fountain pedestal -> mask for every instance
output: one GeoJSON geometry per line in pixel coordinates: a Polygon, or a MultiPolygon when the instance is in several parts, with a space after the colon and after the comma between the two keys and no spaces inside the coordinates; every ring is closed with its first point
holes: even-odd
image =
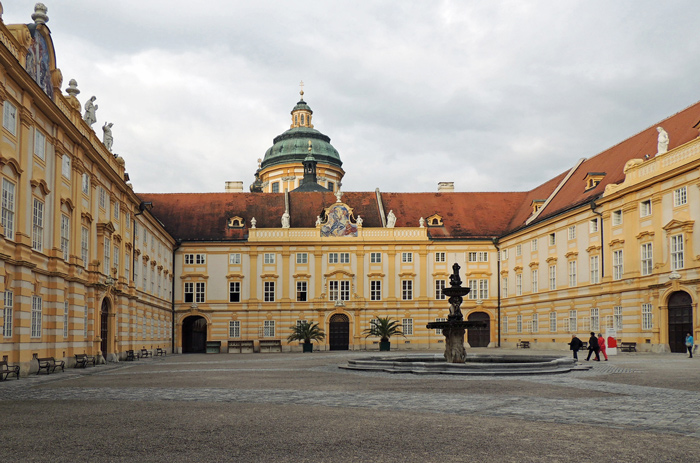
{"type": "Polygon", "coordinates": [[[450,310],[447,321],[427,323],[427,329],[441,329],[445,339],[445,350],[444,354],[445,360],[449,363],[464,363],[466,359],[466,350],[464,346],[464,335],[467,328],[486,327],[486,322],[474,322],[464,321],[462,312],[460,307],[463,301],[463,297],[470,292],[470,288],[465,288],[461,286],[461,280],[459,276],[459,271],[460,267],[456,262],[453,266],[453,273],[450,277],[450,288],[443,288],[443,294],[449,296],[450,310]]]}

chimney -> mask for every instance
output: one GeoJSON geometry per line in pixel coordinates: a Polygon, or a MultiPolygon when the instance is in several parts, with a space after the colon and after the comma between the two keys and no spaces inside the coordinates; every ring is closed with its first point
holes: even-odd
{"type": "Polygon", "coordinates": [[[243,192],[243,181],[228,181],[226,182],[225,183],[225,192],[229,193],[242,192],[243,192]]]}
{"type": "Polygon", "coordinates": [[[454,182],[439,182],[438,185],[438,192],[445,193],[454,192],[454,182]]]}

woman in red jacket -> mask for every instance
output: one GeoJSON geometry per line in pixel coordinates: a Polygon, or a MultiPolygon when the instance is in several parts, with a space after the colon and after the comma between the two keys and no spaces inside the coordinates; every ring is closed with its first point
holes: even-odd
{"type": "Polygon", "coordinates": [[[603,355],[605,357],[605,361],[608,361],[608,357],[606,351],[606,346],[605,339],[600,332],[598,335],[598,342],[600,351],[603,355]]]}

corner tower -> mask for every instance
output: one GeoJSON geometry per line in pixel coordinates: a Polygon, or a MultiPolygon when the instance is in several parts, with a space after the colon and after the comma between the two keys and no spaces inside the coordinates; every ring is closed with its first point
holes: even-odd
{"type": "Polygon", "coordinates": [[[256,175],[260,182],[263,192],[278,192],[291,191],[299,187],[303,182],[305,170],[304,162],[309,155],[316,163],[317,183],[331,191],[337,191],[344,174],[338,151],[330,143],[330,138],[315,129],[312,123],[313,112],[303,98],[304,93],[303,88],[300,92],[301,98],[291,111],[292,121],[290,129],[274,138],[272,147],[267,150],[256,175]]]}

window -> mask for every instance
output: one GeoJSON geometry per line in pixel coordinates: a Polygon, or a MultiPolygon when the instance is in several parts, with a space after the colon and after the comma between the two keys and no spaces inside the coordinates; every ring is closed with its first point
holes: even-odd
{"type": "Polygon", "coordinates": [[[299,264],[307,264],[308,262],[308,254],[306,253],[297,253],[296,256],[296,263],[299,264]]]}
{"type": "Polygon", "coordinates": [[[83,172],[81,182],[81,189],[83,194],[89,194],[90,186],[90,178],[88,174],[83,172]]]}
{"type": "Polygon", "coordinates": [[[89,310],[87,305],[85,305],[84,308],[84,326],[83,333],[84,337],[87,337],[88,335],[88,316],[89,310]]]}
{"type": "Polygon", "coordinates": [[[533,239],[531,242],[531,251],[537,251],[538,247],[538,241],[537,239],[533,239]]]}
{"type": "MultiPolygon", "coordinates": [[[[145,261],[143,264],[143,284],[142,288],[145,292],[147,289],[147,264],[145,261]]],[[[193,300],[187,301],[187,300],[184,302],[193,302],[193,300]]]]}
{"type": "Polygon", "coordinates": [[[196,282],[195,285],[195,302],[197,303],[201,303],[205,302],[205,283],[203,282],[196,282]]]}
{"type": "Polygon", "coordinates": [[[504,315],[502,318],[502,326],[503,332],[507,333],[508,331],[509,326],[508,325],[508,316],[504,315]]]}
{"type": "Polygon", "coordinates": [[[436,252],[435,255],[435,262],[445,262],[446,260],[446,253],[444,252],[436,252]]]}
{"type": "Polygon", "coordinates": [[[516,296],[521,296],[522,294],[522,275],[521,273],[517,273],[516,276],[516,296]]]}
{"type": "Polygon", "coordinates": [[[556,290],[556,266],[550,266],[549,269],[549,289],[552,290],[556,290]]]}
{"type": "Polygon", "coordinates": [[[538,269],[533,269],[531,272],[531,284],[532,292],[538,292],[538,269]]]}
{"type": "Polygon", "coordinates": [[[508,259],[508,249],[505,249],[501,251],[501,260],[503,261],[507,261],[508,259]]]}
{"type": "Polygon", "coordinates": [[[264,253],[264,264],[275,264],[275,254],[273,253],[264,253]]]}
{"type": "Polygon", "coordinates": [[[71,177],[71,159],[69,155],[65,154],[63,154],[62,159],[62,176],[68,179],[72,178],[71,177]]]}
{"type": "Polygon", "coordinates": [[[377,301],[381,300],[381,280],[371,280],[370,283],[370,300],[373,301],[377,301]]]}
{"type": "Polygon", "coordinates": [[[124,257],[124,276],[127,282],[129,281],[130,277],[130,261],[131,261],[130,257],[129,252],[125,252],[124,257]]]}
{"type": "Polygon", "coordinates": [[[468,298],[474,300],[478,299],[478,280],[474,279],[470,279],[469,281],[468,279],[468,286],[470,290],[468,294],[468,298]]]}
{"type": "Polygon", "coordinates": [[[348,264],[346,263],[350,263],[350,254],[348,253],[340,253],[339,256],[341,265],[343,263],[348,264]]]}
{"type": "Polygon", "coordinates": [[[63,258],[65,261],[69,261],[69,248],[70,226],[70,220],[68,216],[64,214],[61,215],[60,236],[60,248],[62,252],[63,258]]]}
{"type": "Polygon", "coordinates": [[[405,300],[412,300],[413,298],[413,281],[411,280],[402,280],[402,299],[405,300]]]}
{"type": "Polygon", "coordinates": [[[623,321],[622,306],[613,306],[613,325],[618,335],[619,336],[623,329],[623,321]]]}
{"type": "Polygon", "coordinates": [[[618,226],[622,224],[623,218],[622,210],[617,210],[612,212],[612,225],[614,226],[618,226]]]}
{"type": "Polygon", "coordinates": [[[2,335],[5,337],[11,337],[13,330],[13,291],[4,291],[3,296],[4,301],[3,308],[3,320],[2,335]]]}
{"type": "Polygon", "coordinates": [[[273,320],[266,320],[264,321],[263,330],[263,336],[266,337],[274,337],[275,335],[275,321],[273,320]]]}
{"type": "Polygon", "coordinates": [[[600,327],[599,310],[598,308],[591,308],[590,311],[590,327],[591,331],[595,331],[596,332],[600,331],[600,327]]]}
{"type": "Polygon", "coordinates": [[[623,274],[623,250],[616,250],[612,252],[613,262],[613,279],[618,280],[622,278],[623,274]]]}
{"type": "Polygon", "coordinates": [[[124,213],[124,218],[127,230],[131,228],[131,220],[129,211],[124,213]]]}
{"type": "Polygon", "coordinates": [[[687,202],[687,189],[685,186],[674,190],[673,195],[673,199],[674,207],[677,206],[685,205],[687,202]]]}
{"type": "Polygon", "coordinates": [[[557,321],[556,312],[550,312],[549,317],[549,331],[552,332],[556,332],[557,330],[557,321]]]}
{"type": "Polygon", "coordinates": [[[17,117],[17,108],[10,102],[6,100],[3,104],[3,127],[9,131],[12,135],[16,135],[17,117]]]}
{"type": "Polygon", "coordinates": [[[233,253],[229,255],[229,264],[232,265],[240,265],[241,263],[241,254],[239,253],[233,253]]]}
{"type": "Polygon", "coordinates": [[[63,322],[63,336],[64,338],[68,337],[69,312],[69,303],[66,299],[66,301],[64,301],[63,322]]]}
{"type": "Polygon", "coordinates": [[[439,300],[443,300],[447,298],[443,292],[445,288],[446,280],[436,280],[435,283],[435,299],[439,300]]]}
{"type": "Polygon", "coordinates": [[[577,311],[575,310],[570,310],[569,313],[569,331],[574,332],[578,331],[577,330],[577,311]]]}
{"type": "Polygon", "coordinates": [[[240,302],[241,300],[241,286],[240,282],[236,281],[231,281],[233,282],[229,282],[229,302],[240,302]]]}
{"type": "Polygon", "coordinates": [[[644,303],[642,306],[642,330],[652,330],[652,304],[648,303],[644,303]]]}
{"type": "Polygon", "coordinates": [[[42,333],[42,301],[41,297],[37,296],[32,296],[31,321],[31,337],[36,338],[41,337],[42,333]]]}
{"type": "Polygon", "coordinates": [[[482,300],[488,298],[488,279],[474,279],[468,281],[468,285],[470,289],[469,299],[475,299],[482,300]]]}
{"type": "MultiPolygon", "coordinates": [[[[194,302],[194,283],[190,282],[185,282],[184,285],[184,302],[188,303],[194,302]]],[[[145,286],[145,279],[146,277],[144,275],[144,288],[145,286]]]]}
{"type": "Polygon", "coordinates": [[[89,246],[89,229],[83,226],[81,229],[81,258],[83,263],[83,267],[87,267],[88,262],[89,246]]]}
{"type": "Polygon", "coordinates": [[[471,262],[488,262],[488,252],[469,252],[468,255],[468,261],[471,262]]]}
{"type": "Polygon", "coordinates": [[[569,287],[573,287],[577,285],[577,261],[571,261],[569,262],[568,263],[568,271],[569,287]]]}
{"type": "Polygon", "coordinates": [[[329,300],[336,301],[340,300],[343,301],[348,301],[350,292],[350,281],[346,280],[339,281],[329,281],[329,300]]]}
{"type": "Polygon", "coordinates": [[[640,217],[647,217],[651,215],[652,213],[652,205],[651,200],[645,200],[640,203],[640,217]]]}
{"type": "Polygon", "coordinates": [[[409,252],[403,252],[402,255],[402,263],[412,263],[413,261],[413,253],[409,252]]]}
{"type": "Polygon", "coordinates": [[[402,329],[403,333],[405,336],[414,334],[413,333],[413,319],[411,318],[406,318],[402,319],[402,329]]]}
{"type": "Polygon", "coordinates": [[[482,279],[480,280],[479,281],[479,299],[484,300],[482,299],[486,299],[489,297],[488,292],[488,279],[482,279]]]}
{"type": "Polygon", "coordinates": [[[115,201],[113,205],[113,216],[115,220],[116,221],[120,220],[119,219],[120,206],[118,202],[115,201]]]}
{"type": "Polygon", "coordinates": [[[328,190],[333,191],[334,191],[334,182],[330,182],[330,180],[327,184],[327,186],[328,190]]]}
{"type": "Polygon", "coordinates": [[[517,315],[516,320],[516,331],[519,333],[523,332],[522,331],[522,315],[517,315]]]}
{"type": "Polygon", "coordinates": [[[229,338],[236,338],[240,337],[240,321],[236,320],[230,320],[229,323],[229,338]]]}
{"type": "Polygon", "coordinates": [[[502,280],[502,284],[501,291],[503,299],[508,297],[508,277],[503,277],[502,280]]]}
{"type": "Polygon", "coordinates": [[[39,251],[43,251],[43,221],[44,203],[38,199],[34,197],[33,204],[33,214],[32,218],[33,222],[32,235],[32,249],[39,251]]]}
{"type": "Polygon", "coordinates": [[[533,313],[532,316],[532,327],[531,331],[534,333],[540,332],[539,331],[538,315],[537,313],[533,313]]]}
{"type": "Polygon", "coordinates": [[[103,273],[109,275],[110,273],[111,265],[110,267],[111,261],[111,239],[104,237],[104,248],[103,273]]]}
{"type": "MultiPolygon", "coordinates": [[[[106,193],[105,189],[101,186],[99,188],[99,207],[103,209],[105,209],[106,205],[106,193]]],[[[144,236],[144,245],[146,244],[145,241],[146,241],[145,234],[144,236]]]]}
{"type": "Polygon", "coordinates": [[[3,178],[2,181],[2,202],[1,221],[6,238],[13,240],[14,238],[14,224],[15,192],[15,184],[3,178]]]}
{"type": "Polygon", "coordinates": [[[379,252],[371,252],[370,255],[370,263],[381,263],[382,259],[382,254],[379,252]]]}
{"type": "Polygon", "coordinates": [[[272,193],[279,193],[280,189],[280,187],[279,182],[273,182],[272,185],[272,190],[271,188],[272,193]]]}
{"type": "Polygon", "coordinates": [[[569,240],[573,240],[576,239],[576,227],[577,226],[573,225],[569,227],[568,228],[568,238],[569,240]]]}
{"type": "Polygon", "coordinates": [[[273,281],[265,281],[264,284],[264,302],[274,302],[275,300],[275,282],[273,281]]]}
{"type": "MultiPolygon", "coordinates": [[[[116,269],[118,273],[119,265],[119,250],[118,246],[114,246],[114,254],[113,252],[114,260],[114,269],[116,269]]],[[[119,275],[114,275],[117,276],[119,275]]]]}
{"type": "Polygon", "coordinates": [[[304,302],[307,301],[307,281],[297,281],[296,284],[296,300],[300,302],[304,302]]]}
{"type": "Polygon", "coordinates": [[[549,244],[550,246],[554,246],[556,243],[556,235],[555,233],[551,233],[550,235],[549,233],[549,244]]]}
{"type": "Polygon", "coordinates": [[[641,273],[643,276],[650,275],[653,270],[653,253],[652,242],[648,243],[643,243],[641,246],[641,273]]]}
{"type": "Polygon", "coordinates": [[[41,132],[35,128],[34,150],[34,154],[41,160],[45,160],[46,136],[41,132]]]}
{"type": "Polygon", "coordinates": [[[185,264],[188,265],[204,265],[206,262],[206,254],[185,254],[185,264]]]}
{"type": "Polygon", "coordinates": [[[684,249],[683,234],[671,236],[671,245],[670,249],[671,253],[671,269],[674,270],[684,269],[684,249]]]}
{"type": "Polygon", "coordinates": [[[521,256],[522,254],[522,246],[523,245],[519,244],[517,245],[516,246],[516,256],[521,256]]]}
{"type": "Polygon", "coordinates": [[[590,256],[590,284],[597,284],[600,282],[599,263],[599,256],[590,256]]]}
{"type": "Polygon", "coordinates": [[[599,229],[598,223],[598,218],[594,218],[590,220],[589,225],[589,229],[590,233],[597,233],[599,229]]]}

